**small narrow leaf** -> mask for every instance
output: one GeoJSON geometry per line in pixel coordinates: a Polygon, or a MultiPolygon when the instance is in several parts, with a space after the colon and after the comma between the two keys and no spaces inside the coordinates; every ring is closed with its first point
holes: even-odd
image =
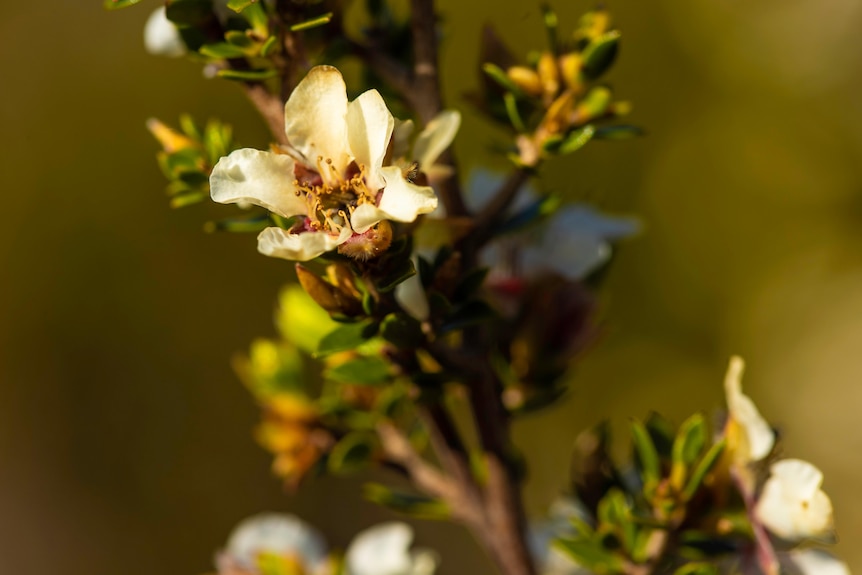
{"type": "Polygon", "coordinates": [[[223,78],[236,81],[253,82],[265,80],[274,77],[278,75],[278,71],[273,68],[263,68],[265,69],[244,70],[222,69],[217,72],[217,76],[223,78]]]}
{"type": "Polygon", "coordinates": [[[237,13],[240,13],[246,8],[258,0],[228,0],[227,7],[237,13]]]}
{"type": "Polygon", "coordinates": [[[305,30],[321,26],[330,23],[334,13],[330,12],[316,18],[293,25],[289,29],[294,32],[305,30]]]}
{"type": "Polygon", "coordinates": [[[635,138],[644,135],[644,130],[638,126],[626,125],[616,125],[612,126],[605,126],[596,129],[593,137],[594,139],[611,140],[623,140],[635,138]]]}
{"type": "Polygon", "coordinates": [[[619,46],[620,32],[613,30],[603,34],[591,42],[584,51],[582,55],[583,59],[583,71],[585,76],[590,80],[596,80],[606,72],[612,65],[617,55],[619,46]]]}
{"type": "Polygon", "coordinates": [[[726,439],[722,440],[713,445],[699,463],[693,472],[682,494],[684,500],[689,500],[697,491],[706,476],[713,468],[717,462],[726,445],[726,439]]]}
{"type": "Polygon", "coordinates": [[[591,125],[587,125],[570,133],[560,144],[558,151],[561,155],[572,153],[578,150],[588,143],[592,138],[595,132],[595,128],[591,125]]]}
{"type": "Polygon", "coordinates": [[[313,355],[315,357],[323,357],[337,352],[353,350],[373,336],[377,326],[366,322],[350,323],[341,325],[331,332],[325,335],[321,340],[316,351],[313,355]]]}
{"type": "Polygon", "coordinates": [[[491,63],[486,63],[481,66],[484,73],[498,84],[505,90],[512,93],[517,97],[523,97],[524,95],[523,91],[515,84],[501,68],[491,63]]]}
{"type": "Polygon", "coordinates": [[[650,490],[656,486],[660,478],[660,464],[658,454],[655,446],[645,426],[638,420],[631,421],[631,427],[633,443],[639,460],[643,476],[645,490],[650,490]]]}
{"type": "Polygon", "coordinates": [[[337,443],[332,449],[327,460],[327,467],[330,472],[341,474],[356,472],[364,467],[373,458],[377,445],[375,436],[367,432],[354,432],[348,434],[337,443]]]}
{"type": "Polygon", "coordinates": [[[142,0],[104,0],[103,7],[108,10],[115,10],[125,8],[137,4],[142,0]]]}
{"type": "Polygon", "coordinates": [[[376,386],[387,383],[391,378],[389,362],[377,356],[370,356],[347,361],[325,371],[324,377],[330,381],[347,384],[376,386]]]}
{"type": "Polygon", "coordinates": [[[376,483],[365,484],[363,491],[365,498],[372,502],[417,519],[432,520],[445,520],[451,518],[451,513],[448,507],[443,501],[422,495],[407,492],[376,483]]]}

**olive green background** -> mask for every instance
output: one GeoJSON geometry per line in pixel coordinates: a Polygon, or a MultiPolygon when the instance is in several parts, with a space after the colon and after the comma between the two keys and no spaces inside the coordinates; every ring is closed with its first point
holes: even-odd
{"type": "MultiPolygon", "coordinates": [[[[154,115],[172,123],[182,111],[232,122],[241,143],[264,148],[268,141],[262,124],[234,84],[204,79],[195,64],[147,56],[142,47],[142,26],[155,0],[115,13],[103,12],[97,0],[5,3],[0,26],[2,218],[0,244],[0,574],[126,575],[197,574],[211,569],[211,558],[237,520],[264,509],[293,510],[322,527],[336,546],[386,514],[359,500],[357,480],[323,479],[289,498],[269,473],[269,459],[250,438],[257,410],[231,371],[229,360],[256,336],[273,334],[271,321],[277,288],[291,275],[290,264],[256,255],[253,236],[203,234],[202,221],[231,211],[221,205],[172,211],[167,206],[145,119],[154,115]]],[[[547,185],[616,212],[639,214],[646,228],[642,236],[623,245],[602,294],[603,340],[580,361],[566,404],[517,424],[515,432],[533,467],[527,495],[530,511],[539,512],[563,486],[571,440],[579,430],[609,416],[620,429],[628,418],[656,409],[678,420],[699,409],[712,414],[722,403],[721,379],[729,353],[743,353],[750,365],[745,388],[787,440],[787,455],[810,459],[824,470],[842,540],[835,550],[862,569],[862,498],[859,494],[862,465],[862,185],[862,38],[862,4],[854,0],[660,1],[611,3],[625,37],[620,62],[610,78],[620,96],[636,104],[632,119],[649,130],[647,139],[618,143],[599,142],[549,168],[547,185]]],[[[449,101],[467,116],[456,149],[465,167],[487,164],[499,135],[472,114],[460,95],[475,86],[477,35],[484,21],[494,22],[520,54],[543,43],[538,7],[529,1],[445,1],[444,74],[449,101]]],[[[420,523],[419,540],[442,551],[444,574],[491,571],[460,528],[420,523]]],[[[589,3],[557,2],[564,30],[589,3]]]]}

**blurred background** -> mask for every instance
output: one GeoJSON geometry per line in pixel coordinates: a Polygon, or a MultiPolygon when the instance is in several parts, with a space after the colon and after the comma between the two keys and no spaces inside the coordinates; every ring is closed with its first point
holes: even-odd
{"type": "MultiPolygon", "coordinates": [[[[270,459],[251,439],[258,411],[230,368],[230,359],[257,336],[273,335],[272,318],[278,287],[291,275],[290,264],[256,255],[253,235],[205,235],[202,222],[230,211],[222,206],[169,210],[154,157],[157,146],[143,126],[150,115],[172,123],[184,111],[233,123],[240,143],[262,149],[269,141],[263,125],[234,84],[203,79],[198,65],[148,56],[142,47],[142,27],[156,0],[116,13],[104,13],[99,2],[6,2],[0,25],[2,191],[7,200],[0,236],[0,575],[200,574],[212,569],[211,558],[238,520],[262,510],[293,510],[321,527],[335,546],[344,546],[357,530],[389,515],[358,499],[361,480],[323,479],[289,498],[269,472],[270,459]]],[[[824,471],[841,538],[836,550],[858,571],[862,565],[862,499],[857,492],[862,474],[862,150],[862,4],[856,0],[660,0],[610,4],[625,38],[621,58],[611,77],[618,96],[635,104],[632,120],[649,130],[645,140],[596,144],[549,167],[547,185],[616,213],[638,214],[646,231],[622,246],[601,295],[605,337],[577,366],[572,394],[562,406],[516,425],[517,442],[543,446],[530,452],[529,510],[538,514],[564,487],[569,449],[576,432],[607,417],[619,425],[654,408],[678,422],[696,410],[712,413],[722,405],[722,379],[728,355],[739,352],[749,361],[744,387],[786,438],[787,455],[811,460],[824,471]]],[[[514,0],[440,1],[447,25],[443,61],[448,101],[467,113],[456,147],[463,166],[504,166],[488,152],[499,134],[471,114],[461,95],[477,86],[476,57],[480,26],[492,21],[519,54],[544,45],[538,5],[514,0]]],[[[443,575],[489,568],[462,530],[439,524],[419,524],[418,540],[443,552],[443,575]]],[[[555,1],[564,31],[590,3],[555,1]]]]}

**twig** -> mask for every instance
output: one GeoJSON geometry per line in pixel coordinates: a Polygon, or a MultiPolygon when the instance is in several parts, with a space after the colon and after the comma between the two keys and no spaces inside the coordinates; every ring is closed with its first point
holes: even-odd
{"type": "Polygon", "coordinates": [[[401,430],[391,423],[385,422],[377,425],[377,432],[384,452],[389,460],[405,469],[413,483],[421,490],[427,494],[443,500],[449,507],[453,517],[470,525],[475,525],[481,522],[480,513],[476,506],[476,502],[465,493],[461,487],[421,457],[401,430]]]}
{"type": "Polygon", "coordinates": [[[477,215],[475,225],[471,233],[464,240],[464,250],[467,256],[466,260],[470,263],[478,251],[490,238],[494,227],[515,199],[523,186],[529,178],[530,172],[524,168],[519,168],[510,175],[493,197],[490,203],[477,215]]]}

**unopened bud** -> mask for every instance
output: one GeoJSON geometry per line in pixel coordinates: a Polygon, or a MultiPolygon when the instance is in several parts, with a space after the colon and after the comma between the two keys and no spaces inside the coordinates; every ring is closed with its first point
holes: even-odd
{"type": "Polygon", "coordinates": [[[542,84],[538,74],[533,70],[524,66],[513,66],[506,71],[508,78],[523,91],[529,95],[539,97],[542,93],[542,84]]]}
{"type": "Polygon", "coordinates": [[[549,52],[543,52],[538,63],[537,69],[544,95],[553,98],[559,90],[560,84],[559,72],[554,55],[549,52]]]}
{"type": "Polygon", "coordinates": [[[295,268],[299,282],[308,295],[319,305],[328,312],[341,312],[341,307],[337,297],[335,288],[300,264],[296,264],[295,268]]]}
{"type": "Polygon", "coordinates": [[[568,88],[576,93],[580,93],[583,89],[583,84],[581,71],[582,69],[582,58],[580,54],[576,52],[571,52],[560,57],[560,68],[563,80],[568,88]]]}
{"type": "Polygon", "coordinates": [[[185,149],[196,147],[196,143],[189,138],[166,125],[156,118],[149,118],[146,124],[148,129],[159,142],[162,146],[165,152],[170,153],[185,149]]]}

